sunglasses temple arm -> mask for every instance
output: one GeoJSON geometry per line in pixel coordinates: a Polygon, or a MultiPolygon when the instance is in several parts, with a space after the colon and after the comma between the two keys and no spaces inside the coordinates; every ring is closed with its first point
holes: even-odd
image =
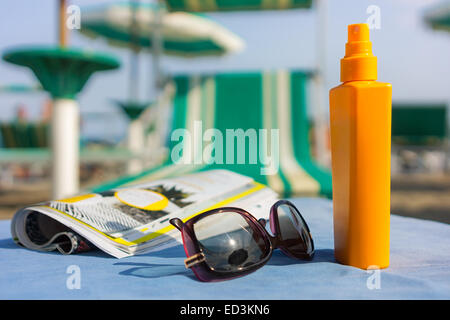
{"type": "Polygon", "coordinates": [[[186,268],[190,268],[200,263],[205,261],[205,257],[203,253],[200,252],[200,253],[194,255],[184,260],[185,266],[186,268]]]}
{"type": "MultiPolygon", "coordinates": [[[[186,268],[190,268],[196,265],[205,261],[205,257],[203,253],[201,252],[196,254],[185,259],[184,262],[186,268]]],[[[170,224],[171,224],[180,231],[181,231],[184,224],[182,220],[178,218],[174,218],[169,220],[170,224]]]]}

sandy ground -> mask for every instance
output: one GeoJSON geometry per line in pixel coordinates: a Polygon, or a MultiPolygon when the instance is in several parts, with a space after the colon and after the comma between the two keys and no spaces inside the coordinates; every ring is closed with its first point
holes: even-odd
{"type": "MultiPolygon", "coordinates": [[[[392,176],[391,213],[395,214],[423,219],[439,221],[450,224],[450,174],[412,174],[408,175],[392,176]]],[[[35,182],[18,182],[8,188],[4,187],[0,189],[0,219],[11,219],[16,210],[24,206],[42,201],[49,200],[50,196],[50,185],[49,181],[42,180],[35,182]]],[[[85,180],[82,186],[94,185],[114,178],[114,174],[107,175],[98,175],[94,178],[85,180]]]]}
{"type": "Polygon", "coordinates": [[[37,182],[26,183],[22,182],[16,183],[12,186],[8,187],[3,187],[0,191],[0,219],[11,219],[14,213],[19,209],[29,204],[37,203],[42,201],[49,200],[51,195],[50,190],[50,182],[43,181],[37,182]]]}
{"type": "Polygon", "coordinates": [[[415,174],[413,175],[401,175],[392,177],[391,190],[391,211],[393,214],[443,222],[450,224],[450,174],[415,174]]]}
{"type": "MultiPolygon", "coordinates": [[[[50,179],[41,178],[30,181],[16,180],[12,185],[0,185],[0,220],[11,219],[15,212],[19,209],[26,206],[44,201],[51,200],[51,188],[50,179]]],[[[108,164],[100,167],[96,166],[88,169],[82,167],[81,174],[81,189],[88,189],[89,187],[98,185],[104,182],[111,181],[125,174],[123,167],[119,167],[108,164]]]]}

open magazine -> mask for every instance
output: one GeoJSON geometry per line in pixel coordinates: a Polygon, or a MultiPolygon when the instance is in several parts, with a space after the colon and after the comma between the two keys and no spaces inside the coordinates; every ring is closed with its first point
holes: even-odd
{"type": "Polygon", "coordinates": [[[270,206],[277,200],[277,194],[272,190],[248,177],[226,170],[211,170],[177,177],[153,181],[147,183],[110,190],[105,192],[80,195],[70,198],[42,203],[20,209],[14,216],[11,226],[12,237],[16,243],[30,249],[45,251],[59,250],[61,253],[68,254],[86,251],[96,247],[115,257],[120,258],[159,250],[181,243],[180,233],[168,222],[172,218],[177,217],[185,221],[202,212],[218,207],[233,206],[245,209],[258,218],[268,218],[270,206]]]}

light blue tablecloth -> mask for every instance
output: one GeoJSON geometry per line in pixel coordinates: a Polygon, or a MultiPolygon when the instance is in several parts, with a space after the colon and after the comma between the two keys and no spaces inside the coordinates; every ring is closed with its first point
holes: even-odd
{"type": "Polygon", "coordinates": [[[309,225],[316,245],[316,256],[311,262],[298,262],[287,257],[277,250],[267,265],[247,276],[230,281],[215,283],[203,283],[196,280],[191,270],[185,269],[183,263],[185,256],[182,245],[155,253],[118,260],[98,251],[75,255],[65,256],[58,253],[42,253],[20,248],[11,239],[9,221],[0,221],[0,299],[7,299],[450,299],[450,225],[396,216],[391,216],[391,266],[379,273],[379,290],[374,273],[336,263],[333,256],[332,202],[324,199],[294,199],[295,203],[301,211],[309,225]],[[74,275],[67,272],[73,264],[80,270],[80,289],[68,289],[67,280],[74,275]]]}

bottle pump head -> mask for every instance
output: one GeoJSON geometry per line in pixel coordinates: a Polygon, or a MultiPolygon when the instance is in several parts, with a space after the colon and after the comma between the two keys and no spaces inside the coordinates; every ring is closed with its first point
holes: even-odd
{"type": "Polygon", "coordinates": [[[372,44],[369,39],[369,29],[367,24],[364,23],[360,24],[356,24],[348,25],[348,41],[346,45],[345,57],[341,59],[341,82],[360,80],[364,80],[368,81],[377,79],[377,58],[372,53],[372,44]]]}

